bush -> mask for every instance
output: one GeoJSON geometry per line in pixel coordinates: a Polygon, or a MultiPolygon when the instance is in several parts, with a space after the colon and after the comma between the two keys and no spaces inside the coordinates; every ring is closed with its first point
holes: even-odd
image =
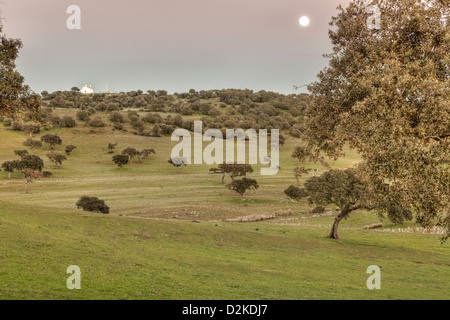
{"type": "Polygon", "coordinates": [[[221,115],[222,113],[219,109],[215,108],[212,108],[208,113],[208,115],[215,117],[217,117],[221,115]]]}
{"type": "Polygon", "coordinates": [[[109,105],[108,103],[107,111],[110,112],[115,111],[119,111],[120,109],[117,103],[110,103],[109,105]]]}
{"type": "Polygon", "coordinates": [[[291,185],[291,186],[284,190],[284,193],[290,198],[294,200],[298,200],[307,196],[307,193],[305,189],[296,187],[296,186],[291,185]]]}
{"type": "Polygon", "coordinates": [[[321,206],[316,206],[315,208],[311,210],[311,213],[321,213],[325,212],[325,208],[321,206]]]}
{"type": "Polygon", "coordinates": [[[139,120],[136,120],[131,123],[132,127],[138,131],[139,132],[143,132],[145,128],[143,122],[139,120]]]}
{"type": "Polygon", "coordinates": [[[115,130],[120,130],[121,132],[124,128],[122,124],[120,123],[114,123],[114,124],[113,126],[115,130]]]}
{"type": "Polygon", "coordinates": [[[100,127],[105,127],[105,124],[100,117],[96,117],[91,120],[90,119],[89,125],[93,127],[99,128],[100,127]]]}
{"type": "Polygon", "coordinates": [[[15,121],[14,121],[11,126],[11,129],[17,131],[22,131],[23,129],[23,124],[19,122],[15,121]]]}
{"type": "Polygon", "coordinates": [[[123,115],[118,112],[112,112],[110,116],[110,120],[114,123],[124,123],[125,119],[124,119],[123,115]]]}
{"type": "Polygon", "coordinates": [[[175,127],[168,125],[162,125],[160,126],[161,132],[160,130],[161,134],[166,135],[171,135],[172,133],[175,129],[175,127]]]}
{"type": "Polygon", "coordinates": [[[47,178],[52,176],[53,175],[52,172],[48,171],[43,171],[42,173],[44,178],[47,178]]]}
{"type": "Polygon", "coordinates": [[[92,212],[96,212],[106,214],[108,214],[110,210],[109,206],[107,206],[104,200],[101,200],[96,197],[92,197],[82,196],[76,204],[77,208],[80,209],[80,207],[83,211],[92,212]]]}
{"type": "Polygon", "coordinates": [[[64,126],[63,120],[60,117],[56,116],[51,116],[49,119],[50,123],[54,126],[56,126],[60,127],[64,126]]]}
{"type": "Polygon", "coordinates": [[[194,112],[190,107],[186,106],[185,106],[181,108],[181,112],[179,112],[183,115],[187,115],[188,116],[193,114],[194,112]]]}
{"type": "Polygon", "coordinates": [[[72,128],[76,126],[76,122],[72,117],[68,116],[64,116],[62,120],[62,126],[68,128],[72,128]]]}
{"type": "Polygon", "coordinates": [[[6,118],[3,119],[3,123],[5,127],[10,127],[12,124],[12,119],[4,117],[6,118]]]}
{"type": "Polygon", "coordinates": [[[77,116],[76,114],[78,120],[80,121],[84,121],[88,120],[90,115],[89,114],[87,111],[82,110],[82,111],[77,112],[77,116]]]}

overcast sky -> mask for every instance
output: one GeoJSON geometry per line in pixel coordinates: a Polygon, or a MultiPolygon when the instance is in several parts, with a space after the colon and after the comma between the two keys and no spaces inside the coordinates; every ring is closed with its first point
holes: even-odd
{"type": "Polygon", "coordinates": [[[69,89],[74,86],[92,85],[95,91],[116,91],[163,89],[173,92],[181,92],[196,89],[247,88],[255,90],[269,90],[284,93],[298,92],[292,86],[307,84],[315,80],[315,76],[327,63],[322,54],[330,51],[331,47],[328,37],[329,21],[337,12],[336,7],[340,4],[347,6],[350,0],[69,0],[1,0],[0,5],[6,36],[22,39],[24,45],[18,60],[18,69],[25,77],[27,83],[37,92],[69,89]],[[70,30],[66,27],[67,7],[74,4],[81,8],[81,30],[70,30]],[[298,20],[303,15],[309,16],[311,23],[307,28],[300,27],[298,20]]]}

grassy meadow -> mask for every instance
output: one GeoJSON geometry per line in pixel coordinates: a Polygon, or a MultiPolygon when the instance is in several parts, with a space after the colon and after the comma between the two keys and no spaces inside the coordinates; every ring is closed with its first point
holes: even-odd
{"type": "MultiPolygon", "coordinates": [[[[239,195],[225,188],[220,175],[210,174],[208,165],[189,165],[182,168],[182,174],[167,162],[174,144],[169,137],[146,137],[112,130],[111,126],[93,129],[78,121],[76,128],[40,132],[35,139],[46,133],[58,133],[64,144],[54,149],[62,154],[66,145],[72,144],[78,147],[58,169],[44,156],[48,152],[44,146],[35,152],[45,160],[45,169],[52,172],[54,176],[31,183],[31,194],[25,195],[25,184],[21,174],[15,172],[9,180],[6,172],[0,172],[0,297],[4,299],[450,299],[450,244],[441,245],[437,235],[417,232],[398,232],[394,230],[415,227],[411,222],[395,226],[387,220],[383,220],[383,228],[363,231],[363,227],[381,221],[375,213],[360,211],[341,223],[339,241],[324,238],[334,220],[333,216],[312,215],[307,200],[295,203],[288,200],[282,191],[296,182],[292,171],[298,164],[290,155],[298,141],[289,137],[280,150],[280,172],[274,176],[260,176],[258,164],[250,176],[258,181],[260,189],[245,194],[244,201],[239,200],[239,195]],[[153,148],[157,151],[141,164],[126,165],[121,171],[112,161],[106,145],[111,142],[118,142],[116,153],[130,146],[138,149],[153,148]],[[83,195],[100,197],[112,208],[109,216],[76,210],[76,201],[83,195]],[[231,223],[224,219],[271,213],[292,210],[293,215],[259,222],[231,223]],[[366,268],[372,264],[382,267],[382,290],[368,290],[366,268]],[[66,286],[68,265],[79,265],[82,273],[82,290],[68,290],[66,286]]],[[[17,159],[12,151],[26,148],[21,145],[27,137],[26,133],[10,130],[0,125],[0,162],[17,159]]],[[[360,160],[354,152],[348,152],[345,158],[330,164],[334,168],[352,167],[360,160]]],[[[66,109],[54,111],[61,115],[74,115],[77,110],[66,109]]],[[[308,163],[308,167],[325,171],[320,164],[308,163]]],[[[311,171],[302,181],[315,174],[311,171]]]]}

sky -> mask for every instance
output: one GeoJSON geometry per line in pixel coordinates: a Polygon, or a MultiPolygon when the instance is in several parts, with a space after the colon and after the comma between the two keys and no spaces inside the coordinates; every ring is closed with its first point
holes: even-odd
{"type": "Polygon", "coordinates": [[[328,38],[329,23],[339,3],[346,7],[351,0],[69,0],[0,0],[0,7],[4,30],[8,37],[21,39],[24,46],[17,61],[18,69],[35,92],[67,90],[75,86],[80,88],[86,84],[91,85],[96,92],[108,91],[155,90],[164,89],[170,92],[185,92],[192,88],[199,90],[231,88],[276,91],[284,94],[306,92],[306,88],[295,90],[294,85],[305,85],[314,81],[318,72],[326,66],[327,62],[321,55],[331,51],[331,44],[328,38]],[[77,5],[81,10],[81,30],[68,30],[66,22],[70,15],[66,9],[71,5],[77,5]],[[298,22],[300,16],[307,16],[311,19],[309,27],[301,27],[298,22]]]}

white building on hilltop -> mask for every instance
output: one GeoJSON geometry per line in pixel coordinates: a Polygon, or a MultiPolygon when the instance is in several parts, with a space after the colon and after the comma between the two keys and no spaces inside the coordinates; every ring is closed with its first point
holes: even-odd
{"type": "Polygon", "coordinates": [[[93,94],[94,92],[93,88],[91,86],[85,85],[80,91],[81,93],[86,94],[93,94]]]}

